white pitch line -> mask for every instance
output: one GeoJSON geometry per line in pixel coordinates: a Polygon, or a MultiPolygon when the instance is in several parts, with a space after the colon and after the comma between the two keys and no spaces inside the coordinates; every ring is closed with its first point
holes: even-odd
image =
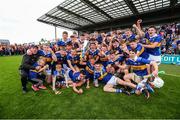
{"type": "Polygon", "coordinates": [[[172,74],[167,74],[165,73],[164,75],[172,76],[176,77],[180,77],[180,76],[172,74]]]}

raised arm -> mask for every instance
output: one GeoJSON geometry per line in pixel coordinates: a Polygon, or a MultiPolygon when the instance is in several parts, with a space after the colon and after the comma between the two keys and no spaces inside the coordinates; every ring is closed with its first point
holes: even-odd
{"type": "Polygon", "coordinates": [[[53,61],[55,61],[56,63],[57,59],[57,58],[55,54],[51,48],[49,48],[50,53],[51,51],[53,61]]]}

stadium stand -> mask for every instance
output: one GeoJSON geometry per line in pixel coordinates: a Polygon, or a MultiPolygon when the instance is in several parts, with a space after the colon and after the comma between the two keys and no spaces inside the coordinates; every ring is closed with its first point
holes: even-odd
{"type": "Polygon", "coordinates": [[[91,32],[99,30],[108,31],[115,29],[122,28],[126,28],[131,26],[134,22],[136,20],[139,18],[143,19],[143,26],[149,25],[169,23],[171,22],[175,22],[180,20],[180,14],[177,12],[180,11],[180,0],[160,0],[156,1],[152,0],[101,0],[67,0],[62,3],[51,10],[39,18],[37,20],[44,23],[52,25],[58,27],[62,27],[79,31],[79,32],[83,31],[87,31],[91,32]]]}

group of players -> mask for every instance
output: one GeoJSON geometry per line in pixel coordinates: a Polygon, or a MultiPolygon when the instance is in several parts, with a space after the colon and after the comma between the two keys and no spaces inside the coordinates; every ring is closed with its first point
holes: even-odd
{"type": "MultiPolygon", "coordinates": [[[[161,61],[161,55],[160,50],[162,38],[157,32],[154,26],[149,26],[147,33],[144,33],[140,25],[140,23],[143,21],[139,20],[133,26],[135,32],[133,33],[130,28],[123,31],[110,32],[106,34],[99,34],[96,32],[92,34],[86,34],[88,33],[81,34],[79,39],[75,33],[68,38],[68,33],[63,31],[62,37],[53,47],[47,44],[43,44],[42,46],[33,46],[28,49],[26,56],[30,56],[29,59],[36,61],[32,65],[22,64],[20,68],[21,72],[21,78],[25,73],[29,80],[32,84],[32,88],[34,91],[38,91],[41,89],[47,89],[44,84],[49,85],[56,94],[60,94],[62,91],[57,89],[62,88],[67,88],[71,87],[75,93],[80,94],[84,93],[82,87],[85,83],[87,89],[91,88],[89,87],[92,82],[94,87],[99,87],[99,84],[104,84],[103,91],[107,92],[122,93],[129,95],[134,93],[138,95],[144,94],[146,98],[149,98],[151,92],[154,92],[154,88],[153,81],[155,77],[158,77],[158,66],[161,61]],[[153,75],[153,77],[148,77],[149,73],[153,75]],[[26,73],[22,72],[27,68],[26,73]]],[[[29,60],[25,59],[24,58],[23,63],[29,60]]],[[[21,80],[23,85],[22,78],[21,80]]]]}

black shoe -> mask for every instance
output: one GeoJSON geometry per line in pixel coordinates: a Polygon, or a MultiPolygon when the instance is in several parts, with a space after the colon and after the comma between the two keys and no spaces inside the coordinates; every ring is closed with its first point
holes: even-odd
{"type": "Polygon", "coordinates": [[[22,92],[23,94],[27,93],[27,89],[24,89],[23,87],[22,92]]]}
{"type": "Polygon", "coordinates": [[[130,92],[126,91],[127,90],[122,89],[122,93],[123,93],[129,96],[131,95],[130,92]]]}
{"type": "Polygon", "coordinates": [[[144,94],[147,99],[149,99],[150,95],[147,89],[145,89],[141,92],[144,94]]]}

